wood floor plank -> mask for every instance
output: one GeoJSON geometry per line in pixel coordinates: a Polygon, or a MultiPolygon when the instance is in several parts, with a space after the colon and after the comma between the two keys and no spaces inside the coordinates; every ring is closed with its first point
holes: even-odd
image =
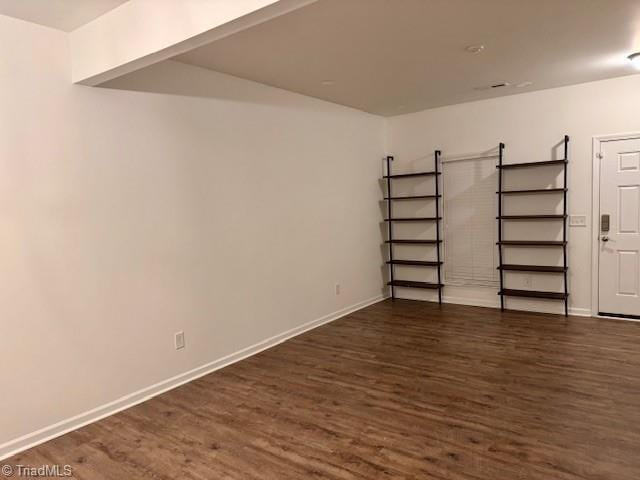
{"type": "Polygon", "coordinates": [[[75,478],[97,480],[123,478],[158,479],[312,479],[569,480],[586,479],[637,480],[640,476],[640,323],[538,314],[390,299],[362,310],[122,412],[23,453],[2,463],[30,465],[71,464],[75,478]]]}

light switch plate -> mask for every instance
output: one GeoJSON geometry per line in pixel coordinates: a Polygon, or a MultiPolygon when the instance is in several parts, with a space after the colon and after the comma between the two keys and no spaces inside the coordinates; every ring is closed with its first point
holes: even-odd
{"type": "Polygon", "coordinates": [[[569,220],[569,225],[572,226],[579,226],[583,227],[587,225],[586,215],[570,215],[569,220]]]}

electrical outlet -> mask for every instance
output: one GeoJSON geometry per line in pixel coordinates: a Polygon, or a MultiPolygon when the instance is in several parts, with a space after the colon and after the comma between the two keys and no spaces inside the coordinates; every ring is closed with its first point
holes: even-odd
{"type": "Polygon", "coordinates": [[[587,222],[586,217],[586,215],[570,215],[569,220],[569,225],[572,226],[586,226],[587,222]]]}
{"type": "Polygon", "coordinates": [[[338,283],[336,283],[335,286],[335,296],[340,295],[341,291],[341,285],[338,283]]]}
{"type": "Polygon", "coordinates": [[[184,349],[185,347],[185,339],[184,332],[180,331],[175,333],[175,339],[174,337],[175,343],[175,349],[177,350],[184,349]]]}

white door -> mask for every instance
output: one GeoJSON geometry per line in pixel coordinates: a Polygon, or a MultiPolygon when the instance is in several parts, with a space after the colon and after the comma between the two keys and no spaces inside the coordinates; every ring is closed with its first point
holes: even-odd
{"type": "Polygon", "coordinates": [[[640,316],[640,138],[601,142],[600,163],[600,223],[596,228],[600,228],[599,235],[599,313],[630,316],[640,316]]]}

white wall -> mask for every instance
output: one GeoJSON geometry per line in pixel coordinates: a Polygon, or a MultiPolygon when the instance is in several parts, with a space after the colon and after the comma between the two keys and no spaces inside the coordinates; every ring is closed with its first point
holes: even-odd
{"type": "MultiPolygon", "coordinates": [[[[397,172],[428,168],[431,164],[417,158],[432,154],[436,148],[442,149],[444,158],[485,152],[497,146],[501,141],[506,143],[506,162],[542,161],[562,157],[561,153],[551,149],[567,134],[571,136],[569,175],[569,214],[587,215],[588,227],[573,227],[569,228],[570,274],[570,305],[575,313],[588,314],[591,307],[591,237],[592,140],[594,136],[615,133],[640,131],[640,75],[621,78],[470,103],[434,109],[388,119],[387,142],[389,154],[396,156],[394,168],[397,172]]],[[[457,287],[446,287],[445,296],[458,302],[488,305],[498,305],[496,289],[477,289],[457,287]]],[[[509,307],[561,312],[561,303],[510,299],[509,307]]],[[[560,286],[549,282],[549,276],[533,276],[530,288],[546,290],[560,286]]],[[[421,297],[415,292],[405,291],[401,294],[406,297],[421,297]]],[[[518,277],[511,285],[516,289],[524,279],[518,277]]],[[[528,232],[513,230],[511,239],[528,232]]],[[[536,182],[536,178],[530,177],[524,181],[536,182]]],[[[540,177],[541,183],[549,180],[545,177],[540,177]]]]}
{"type": "MultiPolygon", "coordinates": [[[[11,444],[12,440],[117,399],[343,309],[382,295],[379,192],[380,158],[383,152],[383,119],[354,110],[198,69],[197,78],[209,85],[208,96],[198,97],[101,89],[71,85],[67,34],[0,16],[0,307],[3,393],[0,398],[0,455],[48,432],[11,444]],[[180,329],[186,332],[187,349],[175,352],[172,335],[180,329]],[[342,295],[334,295],[334,282],[342,283],[342,295]]],[[[161,67],[181,77],[190,67],[169,63],[161,67]]]]}

